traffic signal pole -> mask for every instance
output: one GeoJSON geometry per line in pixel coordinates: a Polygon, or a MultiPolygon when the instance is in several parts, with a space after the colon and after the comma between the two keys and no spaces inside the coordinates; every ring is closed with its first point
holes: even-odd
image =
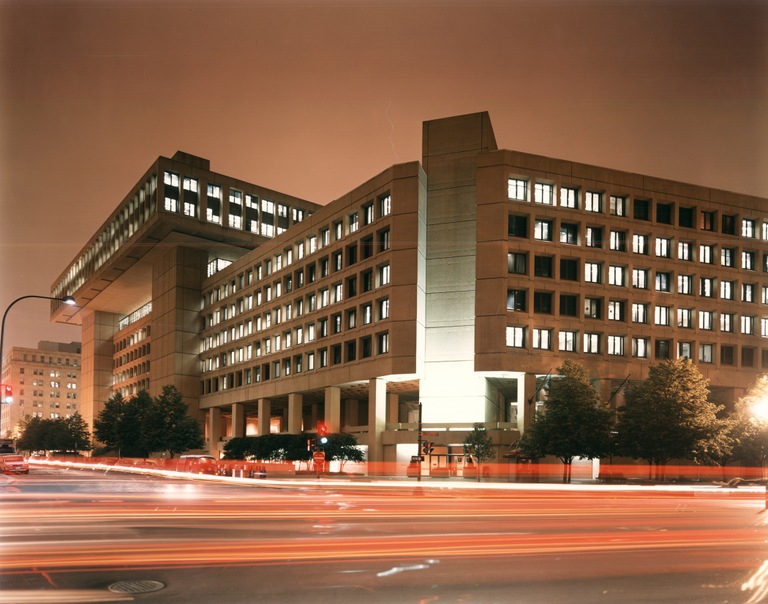
{"type": "Polygon", "coordinates": [[[422,414],[422,404],[419,400],[418,407],[418,439],[417,454],[418,458],[417,467],[417,481],[421,481],[422,469],[422,451],[423,437],[422,414]]]}

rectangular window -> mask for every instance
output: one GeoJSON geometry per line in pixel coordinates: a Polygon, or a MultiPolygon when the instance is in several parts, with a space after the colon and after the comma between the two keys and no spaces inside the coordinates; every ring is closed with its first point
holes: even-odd
{"type": "Polygon", "coordinates": [[[382,217],[389,215],[391,212],[391,198],[390,194],[386,194],[378,198],[379,210],[379,216],[382,217]]]}
{"type": "Polygon", "coordinates": [[[609,210],[611,215],[622,216],[626,216],[626,198],[621,196],[610,196],[610,200],[609,202],[610,206],[609,210]]]}
{"type": "Polygon", "coordinates": [[[362,207],[363,219],[363,224],[366,225],[372,224],[375,218],[374,204],[372,202],[362,207]]]}
{"type": "Polygon", "coordinates": [[[566,259],[560,259],[560,279],[562,280],[577,281],[579,277],[579,261],[576,259],[566,259]]]}
{"type": "Polygon", "coordinates": [[[741,265],[743,270],[756,270],[755,261],[755,252],[751,251],[743,251],[741,255],[742,257],[741,265]]]}
{"type": "Polygon", "coordinates": [[[574,331],[560,331],[558,335],[559,341],[559,350],[562,351],[575,352],[577,344],[578,332],[574,331]]]}
{"type": "Polygon", "coordinates": [[[665,292],[671,292],[672,273],[667,272],[656,272],[656,291],[665,292]]]}
{"type": "Polygon", "coordinates": [[[618,231],[610,230],[610,242],[609,246],[612,251],[626,252],[626,232],[622,231],[618,231]]]}
{"type": "Polygon", "coordinates": [[[560,229],[560,243],[576,245],[578,244],[578,225],[569,223],[562,223],[560,229]]]}
{"type": "Polygon", "coordinates": [[[633,253],[638,254],[648,255],[649,251],[649,238],[647,235],[643,235],[635,234],[633,237],[633,253]]]}
{"type": "Polygon", "coordinates": [[[506,343],[507,347],[521,348],[525,348],[525,328],[518,326],[507,326],[506,331],[506,343]]]}
{"type": "Polygon", "coordinates": [[[701,344],[699,347],[699,362],[706,363],[713,363],[713,356],[714,348],[712,344],[701,344]]]}
{"type": "Polygon", "coordinates": [[[601,283],[602,280],[601,275],[601,264],[593,262],[585,262],[584,281],[590,283],[601,283]]]}
{"type": "Polygon", "coordinates": [[[536,219],[535,223],[534,234],[534,238],[538,240],[552,241],[552,221],[546,220],[536,219]]]}
{"type": "Polygon", "coordinates": [[[614,335],[608,335],[608,354],[616,356],[624,356],[624,344],[625,340],[624,336],[614,335]]]}
{"type": "Polygon", "coordinates": [[[560,316],[570,316],[574,317],[578,316],[578,296],[569,294],[560,294],[560,316]]]}
{"type": "Polygon", "coordinates": [[[599,334],[595,333],[583,333],[583,352],[590,354],[600,354],[600,338],[599,334]]]}
{"type": "Polygon", "coordinates": [[[693,295],[693,275],[678,275],[678,293],[685,295],[693,295]]]}
{"type": "Polygon", "coordinates": [[[560,187],[560,203],[561,207],[576,209],[578,208],[578,189],[570,187],[560,187]]]}
{"type": "Polygon", "coordinates": [[[677,317],[678,327],[685,328],[692,328],[693,309],[679,308],[677,311],[677,317]]]}
{"type": "Polygon", "coordinates": [[[691,242],[685,241],[678,241],[678,259],[686,261],[690,261],[693,259],[692,254],[692,246],[691,242]]]}
{"type": "Polygon", "coordinates": [[[741,315],[741,333],[744,335],[755,335],[755,316],[741,315]]]}
{"type": "Polygon", "coordinates": [[[735,254],[736,250],[732,248],[721,248],[721,265],[725,267],[735,267],[735,254]]]}
{"type": "Polygon", "coordinates": [[[584,208],[586,211],[600,213],[602,212],[602,194],[597,192],[592,192],[588,191],[585,195],[585,206],[584,208]]]}
{"type": "Polygon", "coordinates": [[[715,250],[714,246],[710,245],[699,245],[699,262],[707,264],[713,264],[714,262],[715,250]]]}
{"type": "Polygon", "coordinates": [[[754,299],[755,285],[753,284],[742,284],[742,288],[741,299],[744,302],[753,303],[754,299]]]}
{"type": "Polygon", "coordinates": [[[601,228],[591,227],[586,227],[585,242],[587,247],[602,248],[603,243],[603,239],[602,234],[603,232],[601,228]]]}
{"type": "Polygon", "coordinates": [[[691,342],[679,342],[677,348],[678,358],[691,359],[692,344],[691,342]]]}
{"type": "Polygon", "coordinates": [[[534,261],[534,275],[540,277],[548,277],[550,278],[554,276],[553,271],[553,256],[535,256],[534,261]]]}
{"type": "Polygon", "coordinates": [[[633,269],[632,276],[632,284],[634,288],[641,289],[647,289],[648,285],[647,281],[648,271],[645,269],[633,269]]]}
{"type": "Polygon", "coordinates": [[[547,350],[551,350],[551,329],[541,329],[535,328],[533,331],[533,348],[547,350]]]}
{"type": "Polygon", "coordinates": [[[643,303],[632,303],[632,321],[635,323],[647,323],[647,305],[643,303]]]}
{"type": "Polygon", "coordinates": [[[725,234],[735,235],[736,233],[737,215],[722,215],[722,233],[725,234]]]}
{"type": "Polygon", "coordinates": [[[733,323],[734,315],[729,313],[720,313],[720,330],[723,332],[733,332],[733,323]]]}
{"type": "Polygon", "coordinates": [[[540,292],[536,291],[534,294],[534,313],[541,314],[552,314],[553,310],[552,305],[552,293],[548,292],[540,292]]]}
{"type": "Polygon", "coordinates": [[[733,300],[735,295],[735,282],[731,281],[726,281],[724,280],[720,282],[720,299],[733,300]]]}
{"type": "Polygon", "coordinates": [[[608,319],[612,321],[625,321],[625,311],[626,303],[625,301],[611,300],[608,307],[608,319]]]}
{"type": "Polygon", "coordinates": [[[358,231],[359,227],[359,220],[358,215],[356,212],[348,216],[348,232],[351,233],[358,231]]]}
{"type": "Polygon", "coordinates": [[[655,359],[670,359],[670,340],[655,340],[655,359]]]}
{"type": "Polygon", "coordinates": [[[672,307],[664,306],[655,306],[655,325],[669,326],[671,321],[672,307]]]}
{"type": "Polygon", "coordinates": [[[633,352],[633,356],[640,358],[647,358],[649,355],[649,340],[646,338],[637,338],[633,337],[632,340],[633,352]]]}
{"type": "Polygon", "coordinates": [[[625,267],[611,265],[609,268],[609,284],[616,286],[625,286],[625,267]]]}
{"type": "Polygon", "coordinates": [[[715,278],[704,278],[703,276],[700,280],[700,290],[699,295],[705,297],[714,297],[715,293],[715,278]]]}
{"type": "Polygon", "coordinates": [[[765,317],[761,318],[761,336],[764,338],[768,338],[768,317],[765,317]]]}
{"type": "Polygon", "coordinates": [[[508,272],[511,274],[527,274],[527,254],[523,253],[508,253],[508,272]]]}
{"type": "Polygon", "coordinates": [[[508,181],[508,196],[510,200],[526,201],[528,200],[527,187],[527,181],[523,179],[509,178],[508,181]]]}
{"type": "Polygon", "coordinates": [[[527,290],[508,290],[507,295],[507,311],[525,312],[527,307],[526,302],[527,294],[527,290]]]}
{"type": "Polygon", "coordinates": [[[706,330],[714,330],[714,312],[701,310],[699,313],[699,329],[706,330]]]}
{"type": "Polygon", "coordinates": [[[584,315],[586,318],[597,319],[602,319],[602,298],[585,298],[584,311],[584,315]]]}
{"type": "Polygon", "coordinates": [[[534,183],[534,199],[535,203],[550,205],[554,205],[554,187],[552,184],[540,183],[534,183]]]}
{"type": "Polygon", "coordinates": [[[634,218],[638,220],[649,221],[651,218],[651,201],[646,199],[634,199],[634,218]]]}
{"type": "Polygon", "coordinates": [[[678,211],[678,226],[684,228],[694,228],[695,222],[695,208],[691,207],[680,207],[678,211]]]}
{"type": "Polygon", "coordinates": [[[703,230],[712,232],[716,231],[716,212],[712,212],[702,211],[700,217],[700,228],[703,230]]]}
{"type": "Polygon", "coordinates": [[[655,252],[657,257],[671,258],[672,240],[667,238],[656,238],[656,248],[655,252]]]}
{"type": "Polygon", "coordinates": [[[515,237],[528,238],[528,217],[524,216],[510,215],[508,218],[508,232],[509,236],[515,237]]]}
{"type": "Polygon", "coordinates": [[[666,224],[671,225],[673,215],[674,205],[670,203],[658,203],[656,207],[656,222],[662,224],[666,224]]]}

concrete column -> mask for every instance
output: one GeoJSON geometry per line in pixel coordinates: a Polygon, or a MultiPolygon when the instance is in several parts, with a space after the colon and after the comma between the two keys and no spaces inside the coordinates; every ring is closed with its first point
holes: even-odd
{"type": "Polygon", "coordinates": [[[386,414],[386,423],[394,424],[400,422],[399,405],[399,395],[395,393],[387,393],[386,414]]]}
{"type": "Polygon", "coordinates": [[[341,407],[340,388],[331,386],[325,388],[325,409],[323,422],[327,425],[329,433],[337,432],[341,432],[341,407]]]}
{"type": "Polygon", "coordinates": [[[119,316],[111,313],[101,312],[90,312],[84,311],[82,320],[81,375],[78,406],[81,415],[92,429],[94,420],[102,411],[106,401],[112,396],[113,346],[113,337],[118,329],[119,316]]]}
{"type": "Polygon", "coordinates": [[[344,402],[344,422],[345,426],[355,426],[359,425],[359,401],[355,399],[349,399],[344,402]]]}
{"type": "Polygon", "coordinates": [[[217,456],[218,452],[218,446],[220,438],[222,434],[221,411],[220,408],[210,408],[208,414],[208,428],[209,450],[212,455],[217,456]]]}
{"type": "Polygon", "coordinates": [[[232,428],[232,437],[241,437],[245,436],[245,406],[241,403],[236,403],[231,406],[232,428]]]}
{"type": "Polygon", "coordinates": [[[384,455],[382,441],[382,434],[385,429],[387,414],[387,410],[386,381],[380,378],[375,378],[369,381],[369,391],[368,458],[368,462],[380,462],[384,461],[384,455]]]}
{"type": "Polygon", "coordinates": [[[303,399],[303,395],[299,393],[291,393],[288,397],[288,405],[287,432],[293,434],[298,434],[302,432],[302,423],[303,417],[302,413],[303,399]]]}
{"type": "Polygon", "coordinates": [[[258,435],[270,434],[271,416],[271,400],[265,398],[263,399],[258,399],[258,435]]]}

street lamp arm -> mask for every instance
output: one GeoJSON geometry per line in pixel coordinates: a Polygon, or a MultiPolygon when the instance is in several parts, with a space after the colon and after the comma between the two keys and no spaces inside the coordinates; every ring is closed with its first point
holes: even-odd
{"type": "MultiPolygon", "coordinates": [[[[72,296],[56,297],[36,295],[25,295],[13,300],[6,308],[3,314],[1,323],[0,324],[0,381],[2,381],[3,371],[3,351],[5,324],[7,316],[11,308],[17,303],[23,300],[32,298],[49,300],[62,302],[68,305],[75,305],[76,301],[72,296]]],[[[0,434],[2,430],[2,409],[0,406],[0,434]]]]}

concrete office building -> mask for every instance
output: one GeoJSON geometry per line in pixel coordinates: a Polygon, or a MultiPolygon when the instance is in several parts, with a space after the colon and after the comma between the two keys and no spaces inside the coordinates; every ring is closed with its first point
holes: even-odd
{"type": "MultiPolygon", "coordinates": [[[[485,422],[502,457],[531,420],[547,379],[567,357],[586,365],[604,399],[619,403],[623,384],[645,378],[650,364],[680,355],[692,358],[712,384],[713,398],[727,403],[740,395],[768,365],[768,200],[557,159],[498,149],[487,113],[432,120],[423,125],[423,161],[394,165],[330,204],[318,206],[283,196],[286,216],[297,206],[305,213],[271,238],[205,224],[205,212],[193,219],[200,227],[183,229],[184,209],[168,203],[159,181],[185,177],[187,164],[156,164],[137,187],[153,205],[152,218],[164,226],[165,247],[153,257],[153,273],[117,266],[110,257],[99,278],[78,269],[99,234],[53,287],[53,296],[73,294],[82,308],[60,307],[52,318],[83,323],[84,394],[98,406],[113,390],[140,387],[156,392],[166,383],[175,383],[205,420],[211,451],[220,450],[227,438],[251,433],[312,431],[321,420],[333,431],[355,432],[372,461],[405,461],[417,452],[415,428],[421,402],[425,427],[437,448],[432,464],[461,463],[462,441],[474,422],[485,422]]],[[[148,254],[130,233],[114,244],[105,224],[103,245],[128,262],[148,254]]]]}
{"type": "Polygon", "coordinates": [[[81,365],[81,346],[79,342],[67,343],[40,341],[36,348],[14,347],[5,355],[3,362],[3,383],[11,386],[13,394],[12,403],[3,405],[0,429],[0,438],[15,438],[18,425],[22,419],[36,417],[47,419],[66,418],[81,410],[79,392],[81,365]]]}

